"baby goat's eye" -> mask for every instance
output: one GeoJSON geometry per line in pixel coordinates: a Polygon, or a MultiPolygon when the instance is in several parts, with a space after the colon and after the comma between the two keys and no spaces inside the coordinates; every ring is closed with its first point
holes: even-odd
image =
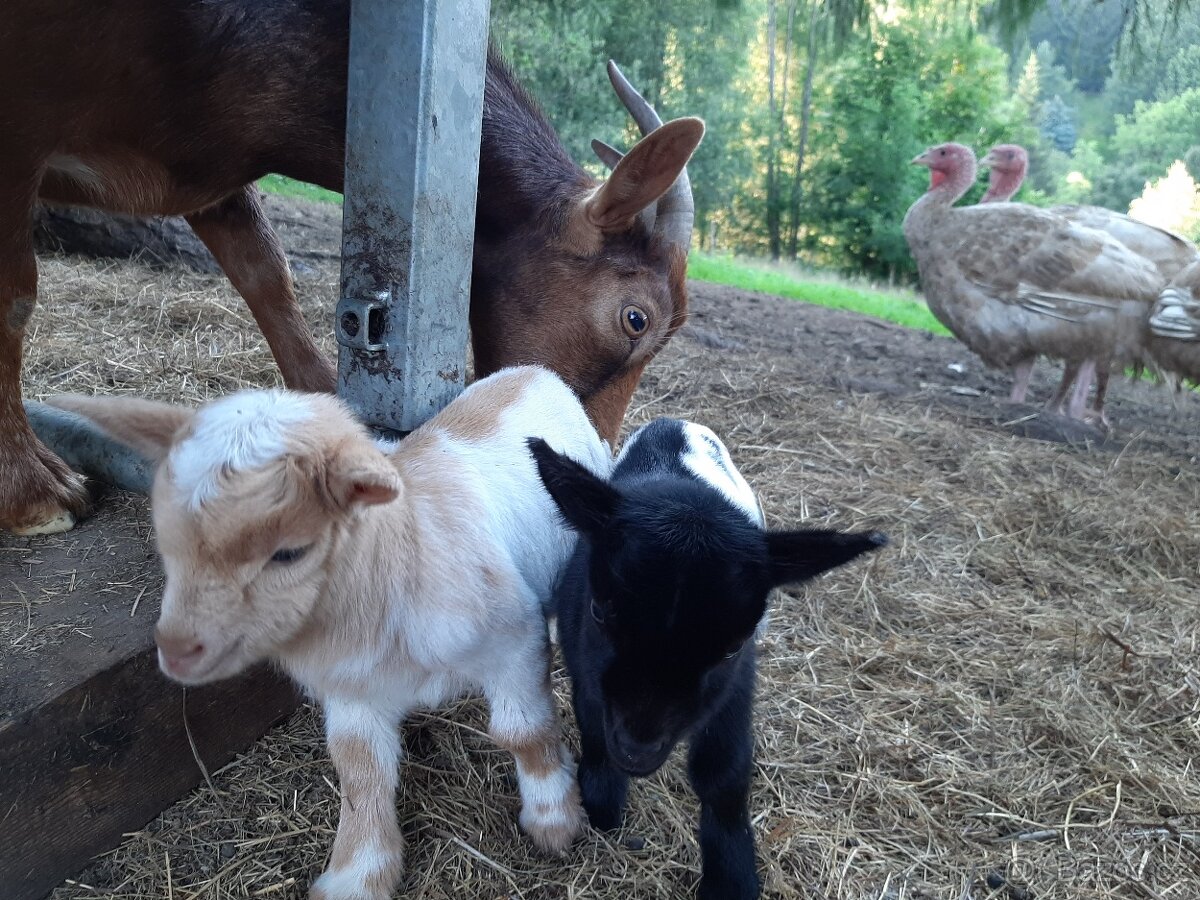
{"type": "Polygon", "coordinates": [[[306,547],[286,548],[281,549],[272,555],[271,562],[279,564],[289,564],[303,557],[309,548],[305,546],[306,547]]]}
{"type": "Polygon", "coordinates": [[[744,645],[744,642],[740,642],[735,645],[725,654],[724,659],[728,660],[732,659],[738,655],[744,645]]]}
{"type": "Polygon", "coordinates": [[[591,616],[597,624],[603,625],[605,622],[605,614],[603,609],[597,601],[593,598],[590,605],[591,616]]]}

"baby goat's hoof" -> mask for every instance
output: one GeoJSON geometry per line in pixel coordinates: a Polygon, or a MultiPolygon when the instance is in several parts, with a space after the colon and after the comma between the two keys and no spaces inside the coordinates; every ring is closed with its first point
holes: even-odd
{"type": "Polygon", "coordinates": [[[550,804],[538,803],[525,806],[521,811],[520,824],[522,829],[540,850],[546,853],[558,855],[565,853],[583,831],[586,821],[577,790],[572,790],[564,802],[550,804]]]}
{"type": "Polygon", "coordinates": [[[309,892],[309,900],[390,900],[403,872],[403,856],[396,855],[386,859],[381,858],[366,860],[357,864],[352,861],[350,865],[325,871],[312,885],[309,892]]]}

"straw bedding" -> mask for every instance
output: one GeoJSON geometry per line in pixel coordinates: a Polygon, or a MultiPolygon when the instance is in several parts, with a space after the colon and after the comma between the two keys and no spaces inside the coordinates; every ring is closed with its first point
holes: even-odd
{"type": "MultiPolygon", "coordinates": [[[[893,537],[889,549],[805,588],[780,592],[761,652],[752,812],[767,897],[1049,900],[1053,898],[1181,898],[1200,897],[1200,671],[1200,479],[1196,467],[1197,399],[1119,385],[1117,410],[1139,424],[1109,448],[1035,440],[1011,434],[1012,411],[988,399],[998,383],[950,341],[927,340],[842,314],[695,284],[696,321],[653,364],[634,399],[630,425],[664,414],[693,418],[720,432],[762,499],[770,524],[882,528],[893,537]],[[984,397],[946,388],[945,364],[961,358],[984,397]]],[[[513,762],[487,740],[482,702],[470,699],[418,716],[403,727],[407,753],[398,808],[409,850],[403,895],[416,898],[643,898],[689,896],[698,870],[694,805],[678,755],[657,775],[634,786],[626,826],[616,834],[588,833],[564,859],[541,859],[519,833],[513,762]]],[[[314,710],[305,709],[191,794],[57,890],[54,899],[300,897],[324,863],[337,821],[337,790],[314,710]]],[[[239,298],[220,277],[140,265],[47,257],[25,373],[29,396],[67,390],[119,392],[195,401],[278,379],[265,346],[239,298]]],[[[324,321],[336,295],[336,218],[326,211],[275,203],[295,257],[307,263],[299,284],[311,322],[324,321]]],[[[555,674],[567,729],[566,687],[561,670],[555,674]]]]}

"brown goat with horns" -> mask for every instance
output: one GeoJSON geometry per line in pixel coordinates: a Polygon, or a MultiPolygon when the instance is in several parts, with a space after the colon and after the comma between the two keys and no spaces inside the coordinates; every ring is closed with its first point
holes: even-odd
{"type": "MultiPolygon", "coordinates": [[[[67,530],[85,502],[81,480],[34,436],[23,413],[20,384],[22,340],[36,303],[37,271],[31,236],[31,213],[38,200],[93,206],[132,214],[183,215],[248,303],[290,388],[333,391],[336,375],[302,318],[280,241],[266,220],[253,182],[271,171],[340,191],[343,180],[349,0],[116,0],[100,4],[67,0],[51,13],[37,0],[7,0],[0,36],[0,122],[5,123],[0,145],[0,527],[28,534],[67,530]]],[[[703,122],[690,117],[665,124],[610,62],[613,85],[645,136],[601,183],[570,159],[550,125],[496,53],[488,51],[470,314],[476,373],[481,376],[510,365],[538,362],[556,371],[577,393],[603,436],[613,443],[643,368],[686,318],[685,272],[694,205],[684,167],[703,135],[703,122]]]]}

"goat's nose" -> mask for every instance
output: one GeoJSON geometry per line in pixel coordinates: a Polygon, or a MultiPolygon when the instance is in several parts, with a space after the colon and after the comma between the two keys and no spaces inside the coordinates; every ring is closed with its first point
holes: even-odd
{"type": "Polygon", "coordinates": [[[157,645],[165,658],[174,664],[191,662],[199,658],[204,652],[204,644],[193,635],[180,635],[168,633],[156,628],[155,637],[157,645]]]}
{"type": "Polygon", "coordinates": [[[647,740],[639,740],[626,733],[616,735],[615,748],[620,766],[639,773],[648,773],[660,765],[664,754],[668,747],[668,740],[664,737],[647,740]]]}

